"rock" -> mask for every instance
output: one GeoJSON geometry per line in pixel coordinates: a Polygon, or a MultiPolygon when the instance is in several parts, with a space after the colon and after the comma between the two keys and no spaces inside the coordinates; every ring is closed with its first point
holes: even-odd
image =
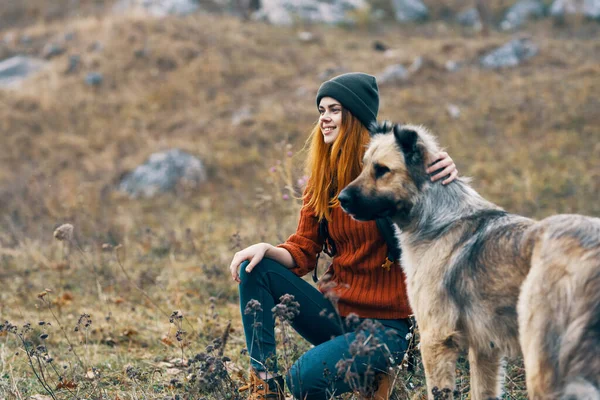
{"type": "Polygon", "coordinates": [[[69,74],[75,72],[78,68],[80,64],[80,56],[76,54],[70,56],[69,59],[68,65],[66,70],[65,73],[69,74]]]}
{"type": "Polygon", "coordinates": [[[299,41],[305,43],[317,43],[321,41],[320,37],[308,31],[302,31],[297,34],[297,36],[299,41]]]}
{"type": "Polygon", "coordinates": [[[407,22],[420,21],[428,18],[429,14],[427,6],[420,0],[393,0],[393,5],[395,13],[395,17],[398,22],[407,22]]]}
{"type": "Polygon", "coordinates": [[[101,73],[95,72],[91,72],[86,75],[85,79],[85,83],[90,86],[98,86],[102,84],[103,80],[103,76],[101,73]]]}
{"type": "Polygon", "coordinates": [[[64,53],[65,49],[61,46],[55,43],[48,43],[43,47],[42,52],[42,57],[46,59],[50,59],[63,53],[64,53]]]}
{"type": "Polygon", "coordinates": [[[176,376],[176,375],[184,373],[186,371],[176,368],[167,368],[165,372],[167,376],[176,376]]]}
{"type": "Polygon", "coordinates": [[[577,14],[594,19],[600,19],[600,0],[555,0],[550,7],[550,15],[556,18],[562,18],[569,14],[577,14]]]}
{"type": "Polygon", "coordinates": [[[162,17],[170,15],[184,16],[195,12],[199,10],[199,0],[120,0],[113,6],[113,10],[120,13],[129,11],[145,13],[157,17],[162,17]]]}
{"type": "Polygon", "coordinates": [[[353,24],[354,20],[349,16],[349,12],[361,9],[366,9],[368,6],[366,0],[262,0],[260,9],[253,14],[253,19],[264,20],[274,25],[289,26],[293,25],[296,20],[312,23],[341,24],[353,24]]]}
{"type": "Polygon", "coordinates": [[[408,72],[411,74],[415,73],[421,69],[424,65],[426,62],[422,56],[419,56],[414,59],[412,63],[408,68],[408,72]]]}
{"type": "Polygon", "coordinates": [[[502,30],[512,30],[517,28],[524,24],[525,22],[533,17],[538,18],[543,16],[545,12],[544,5],[541,0],[520,0],[509,9],[500,25],[502,30]]]}
{"type": "Polygon", "coordinates": [[[376,40],[373,44],[373,49],[377,51],[386,52],[384,51],[388,50],[388,46],[387,46],[382,42],[378,40],[376,40]]]}
{"type": "Polygon", "coordinates": [[[459,107],[456,105],[452,104],[448,104],[446,108],[448,113],[453,119],[457,119],[460,115],[461,112],[459,107]]]}
{"type": "Polygon", "coordinates": [[[178,149],[171,149],[171,150],[152,154],[146,162],[146,163],[138,167],[124,178],[119,185],[119,190],[124,191],[134,198],[141,197],[149,198],[154,196],[161,192],[173,191],[179,183],[183,183],[197,187],[207,179],[205,169],[201,161],[195,157],[178,149]]]}
{"type": "Polygon", "coordinates": [[[245,124],[252,121],[252,117],[253,115],[251,110],[249,106],[243,106],[234,112],[233,116],[232,114],[231,124],[235,126],[238,126],[242,124],[245,124]]]}
{"type": "Polygon", "coordinates": [[[446,60],[445,66],[446,70],[450,72],[455,72],[459,70],[461,66],[459,62],[452,60],[448,60],[447,62],[446,60]]]}
{"type": "Polygon", "coordinates": [[[392,83],[406,80],[408,77],[408,73],[407,69],[400,64],[395,64],[389,66],[376,78],[378,83],[383,85],[384,84],[392,83]]]}
{"type": "Polygon", "coordinates": [[[460,13],[456,16],[456,20],[459,24],[464,26],[473,28],[477,30],[480,30],[482,26],[481,21],[480,15],[476,8],[470,8],[460,13]]]}
{"type": "Polygon", "coordinates": [[[88,50],[94,52],[100,52],[102,51],[104,47],[102,43],[99,41],[95,41],[88,46],[88,50]]]}
{"type": "Polygon", "coordinates": [[[530,40],[526,38],[519,39],[515,39],[508,43],[494,50],[480,58],[481,65],[486,68],[494,68],[511,67],[519,65],[523,61],[535,56],[539,50],[537,46],[530,40]]]}
{"type": "Polygon", "coordinates": [[[0,61],[0,87],[14,87],[19,85],[24,80],[40,70],[48,63],[44,60],[21,55],[19,55],[0,61]]]}
{"type": "Polygon", "coordinates": [[[346,68],[339,66],[341,67],[328,68],[319,74],[319,80],[324,81],[334,77],[335,76],[342,74],[346,72],[347,72],[346,68]]]}

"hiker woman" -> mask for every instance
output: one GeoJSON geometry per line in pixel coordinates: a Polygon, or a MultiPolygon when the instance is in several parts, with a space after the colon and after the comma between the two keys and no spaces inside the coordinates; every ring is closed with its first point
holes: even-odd
{"type": "MultiPolygon", "coordinates": [[[[286,310],[294,317],[290,320],[292,327],[314,346],[296,361],[286,376],[288,387],[296,399],[329,399],[333,394],[337,395],[362,388],[376,373],[389,370],[391,360],[394,364],[401,361],[408,345],[407,336],[411,326],[408,318],[411,313],[406,293],[405,279],[400,267],[386,262],[388,247],[375,221],[357,222],[342,211],[337,200],[338,193],[361,173],[361,160],[369,139],[368,126],[376,121],[379,104],[378,86],[374,77],[363,73],[343,74],[323,83],[317,93],[316,100],[320,116],[311,134],[307,165],[309,180],[303,198],[297,231],[284,243],[277,246],[259,242],[236,253],[230,266],[233,279],[239,283],[242,318],[252,367],[249,384],[239,390],[250,390],[248,399],[283,399],[283,376],[277,375],[273,308],[279,304],[281,310],[282,296],[291,294],[297,304],[290,304],[290,296],[283,297],[283,306],[290,306],[299,310],[286,310]],[[316,269],[317,257],[327,242],[327,247],[335,247],[333,261],[317,290],[300,277],[316,269]],[[357,330],[352,324],[362,323],[357,330]]],[[[458,175],[453,161],[446,153],[439,153],[436,165],[427,172],[440,171],[431,178],[434,181],[445,177],[444,184],[451,182],[458,175]]],[[[386,390],[382,384],[378,394],[386,390]]]]}

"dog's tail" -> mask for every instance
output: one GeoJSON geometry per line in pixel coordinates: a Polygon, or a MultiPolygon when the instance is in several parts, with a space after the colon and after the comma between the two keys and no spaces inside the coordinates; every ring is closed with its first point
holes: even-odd
{"type": "Polygon", "coordinates": [[[578,378],[567,383],[564,390],[560,400],[600,400],[600,389],[588,381],[583,379],[578,378]]]}

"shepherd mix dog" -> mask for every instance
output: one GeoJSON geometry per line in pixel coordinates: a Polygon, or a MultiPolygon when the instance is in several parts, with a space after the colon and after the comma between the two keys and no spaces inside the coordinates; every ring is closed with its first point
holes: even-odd
{"type": "MultiPolygon", "coordinates": [[[[436,140],[425,128],[411,125],[393,125],[388,122],[371,127],[372,139],[365,154],[363,172],[339,194],[338,198],[344,210],[357,220],[372,220],[388,216],[396,224],[402,248],[402,264],[407,280],[408,296],[420,330],[422,358],[425,370],[429,398],[452,398],[455,390],[455,364],[461,351],[467,349],[470,366],[471,400],[497,399],[502,393],[503,375],[503,358],[520,354],[517,302],[521,286],[533,264],[536,274],[544,268],[568,268],[555,262],[551,265],[545,264],[544,257],[552,258],[556,248],[550,252],[545,246],[552,246],[543,237],[544,226],[563,242],[563,256],[570,256],[574,270],[580,262],[579,257],[590,258],[589,263],[596,261],[594,287],[588,287],[580,300],[582,309],[593,308],[579,321],[580,340],[595,348],[579,354],[579,341],[568,351],[571,358],[576,351],[581,358],[577,365],[586,363],[594,371],[584,376],[574,369],[574,375],[593,383],[600,376],[599,351],[598,256],[589,255],[599,249],[598,220],[585,219],[586,223],[595,226],[595,241],[586,239],[592,228],[579,229],[576,220],[585,217],[563,216],[565,222],[549,219],[539,223],[531,219],[509,213],[481,197],[463,177],[446,186],[431,182],[425,170],[428,162],[439,149],[436,140]],[[561,233],[564,224],[571,225],[570,233],[561,233]]],[[[538,338],[537,342],[527,345],[525,352],[532,355],[530,363],[540,362],[532,354],[545,351],[554,362],[563,348],[547,347],[571,339],[572,333],[563,326],[557,327],[549,344],[546,339],[552,316],[546,311],[554,301],[540,306],[547,298],[541,298],[532,288],[521,304],[525,316],[535,314],[536,318],[525,318],[524,335],[538,338]]],[[[579,293],[566,291],[565,298],[572,302],[579,293]]],[[[535,289],[539,281],[533,277],[528,285],[535,289]]],[[[540,368],[545,371],[555,366],[550,362],[540,368]]],[[[572,310],[567,311],[564,320],[569,320],[572,310]]],[[[540,378],[534,373],[531,384],[540,378]]]]}
{"type": "Polygon", "coordinates": [[[557,399],[568,400],[600,400],[600,219],[573,215],[558,215],[539,222],[527,234],[526,241],[532,246],[531,269],[522,287],[518,305],[520,340],[523,352],[529,397],[533,400],[557,399]]]}

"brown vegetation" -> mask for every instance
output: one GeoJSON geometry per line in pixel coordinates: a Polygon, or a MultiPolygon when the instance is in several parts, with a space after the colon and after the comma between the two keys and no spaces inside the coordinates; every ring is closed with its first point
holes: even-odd
{"type": "MultiPolygon", "coordinates": [[[[540,46],[540,54],[516,68],[494,71],[480,69],[476,60],[482,53],[509,40],[513,35],[494,32],[484,38],[443,21],[417,26],[363,24],[357,29],[310,26],[279,28],[222,16],[201,15],[161,19],[97,15],[86,17],[36,18],[2,26],[1,34],[13,37],[0,45],[1,57],[22,53],[39,55],[45,43],[62,40],[66,52],[51,59],[49,67],[15,91],[0,91],[0,282],[0,318],[20,326],[30,320],[36,346],[43,331],[49,334],[46,345],[55,362],[68,366],[58,393],[65,396],[76,387],[113,397],[172,396],[183,391],[176,358],[189,358],[223,334],[232,319],[226,353],[242,371],[247,360],[238,354],[243,345],[235,284],[227,278],[227,266],[235,249],[258,241],[281,242],[295,229],[298,204],[281,196],[297,194],[303,152],[299,154],[316,115],[314,96],[326,69],[379,73],[390,64],[410,65],[419,55],[427,62],[405,82],[381,86],[381,118],[423,124],[437,132],[464,175],[473,176],[479,193],[510,211],[537,218],[557,213],[600,214],[599,134],[600,48],[597,23],[580,23],[557,28],[548,19],[529,25],[528,35],[540,46]],[[150,200],[131,200],[113,190],[120,177],[155,151],[177,147],[199,156],[209,168],[209,183],[197,190],[182,190],[150,200]],[[72,245],[53,239],[54,229],[65,222],[74,225],[72,245]],[[105,81],[98,88],[84,84],[88,72],[102,72],[105,81]],[[311,30],[320,40],[307,43],[297,40],[297,31],[311,30]],[[253,115],[236,126],[231,118],[245,106],[253,115]],[[70,55],[80,55],[79,69],[66,73],[70,55]],[[168,321],[174,309],[183,312],[182,327],[168,321]],[[464,64],[457,72],[448,72],[444,66],[449,59],[464,64]],[[82,314],[91,316],[93,323],[74,331],[82,314]],[[445,109],[452,103],[462,110],[458,118],[451,117],[445,109]],[[373,50],[375,39],[391,48],[386,53],[373,50]],[[52,321],[52,326],[36,325],[37,321],[52,321]],[[19,40],[24,34],[31,39],[26,44],[19,40]],[[294,155],[288,158],[288,142],[294,155]]],[[[0,398],[43,392],[14,336],[0,332],[0,398]]],[[[506,387],[512,398],[523,398],[523,370],[514,366],[506,387]]],[[[418,367],[415,375],[400,376],[406,387],[423,385],[418,367]]],[[[469,388],[464,375],[459,375],[459,388],[469,388]]],[[[42,8],[28,12],[40,15],[42,8]]]]}

